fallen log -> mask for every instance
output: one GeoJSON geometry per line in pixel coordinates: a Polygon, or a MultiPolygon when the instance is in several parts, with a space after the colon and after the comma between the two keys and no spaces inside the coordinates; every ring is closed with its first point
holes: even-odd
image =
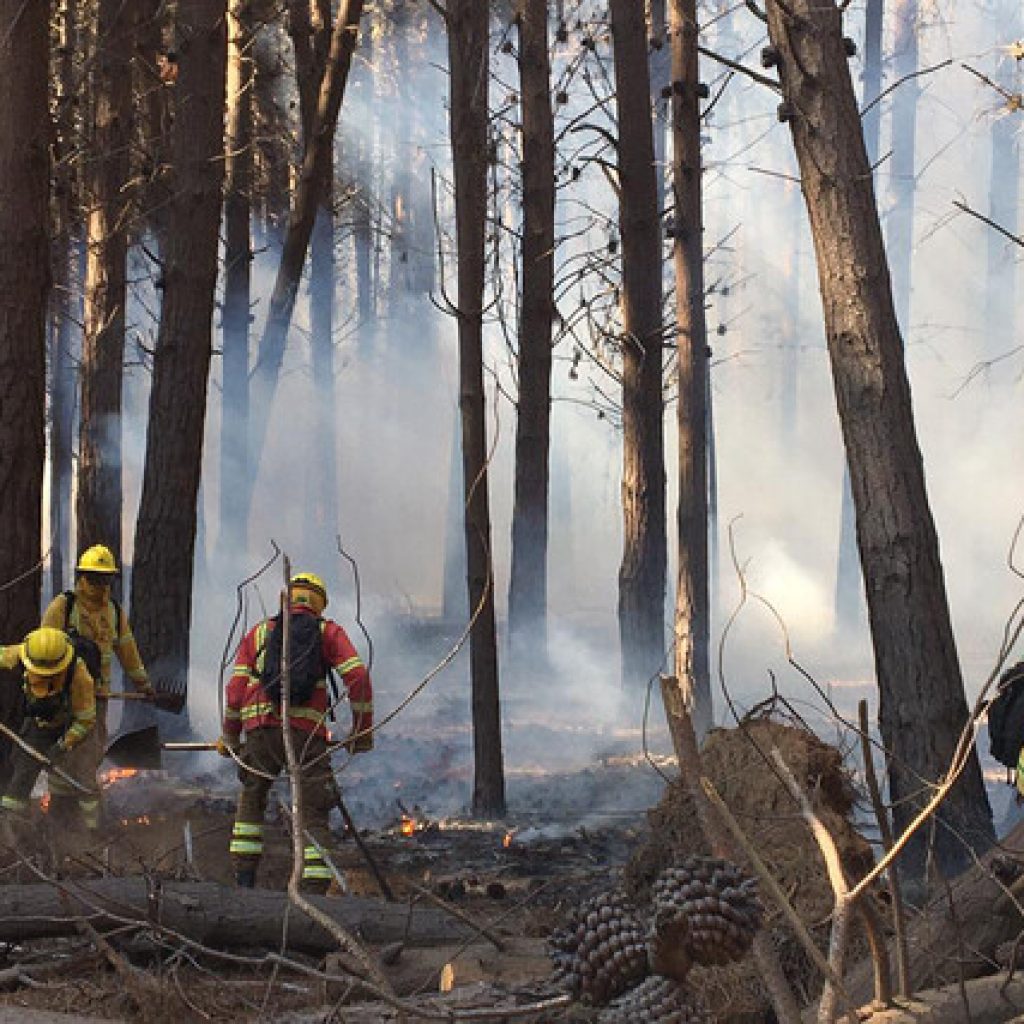
{"type": "MultiPolygon", "coordinates": [[[[134,921],[159,925],[201,944],[218,949],[280,949],[284,916],[289,903],[286,892],[241,889],[204,882],[162,882],[149,885],[144,878],[109,878],[96,880],[0,886],[0,941],[15,942],[77,934],[76,913],[101,932],[134,921]]],[[[371,945],[402,940],[409,946],[441,945],[465,940],[474,934],[468,927],[435,908],[388,903],[378,898],[346,896],[338,898],[312,897],[312,901],[340,925],[371,945]]],[[[329,933],[291,906],[287,924],[288,949],[324,954],[337,948],[329,933]]]]}
{"type": "MultiPolygon", "coordinates": [[[[937,895],[915,916],[911,917],[908,932],[911,982],[915,991],[938,988],[958,981],[962,977],[968,979],[993,973],[997,947],[1017,938],[1024,926],[1024,918],[1005,889],[1012,890],[1018,903],[1024,907],[1024,826],[1022,822],[976,865],[949,883],[954,910],[951,914],[949,897],[944,893],[937,895]],[[1002,884],[992,875],[1003,876],[1002,884]]],[[[845,985],[857,1004],[867,1003],[872,996],[871,964],[863,961],[850,969],[845,985]]]]}

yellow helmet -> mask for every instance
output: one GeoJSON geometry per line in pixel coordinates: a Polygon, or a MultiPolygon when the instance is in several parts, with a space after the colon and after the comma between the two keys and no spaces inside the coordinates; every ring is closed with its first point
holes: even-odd
{"type": "Polygon", "coordinates": [[[21,647],[20,656],[25,668],[36,675],[47,676],[56,675],[66,669],[73,657],[74,651],[72,644],[67,635],[61,630],[49,627],[42,627],[29,633],[21,647]]]}
{"type": "Polygon", "coordinates": [[[293,575],[290,581],[291,599],[296,604],[306,604],[314,608],[317,613],[322,612],[329,602],[325,584],[320,577],[312,573],[303,572],[293,575]]]}
{"type": "Polygon", "coordinates": [[[103,545],[93,545],[82,554],[76,567],[77,572],[99,573],[106,574],[117,574],[118,570],[114,555],[110,549],[103,545]]]}

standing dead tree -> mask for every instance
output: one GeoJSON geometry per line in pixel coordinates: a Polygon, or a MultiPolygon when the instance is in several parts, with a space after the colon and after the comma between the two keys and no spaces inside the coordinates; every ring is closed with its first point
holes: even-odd
{"type": "Polygon", "coordinates": [[[489,7],[474,0],[449,0],[443,11],[448,33],[450,88],[450,134],[452,147],[458,265],[456,314],[459,338],[459,380],[464,498],[464,520],[469,608],[482,608],[472,627],[470,645],[474,762],[473,814],[484,817],[504,815],[505,806],[490,518],[483,359],[483,309],[485,286],[485,240],[487,209],[489,45],[489,7]]]}
{"type": "MultiPolygon", "coordinates": [[[[857,515],[858,546],[866,589],[880,700],[880,731],[890,755],[890,792],[899,833],[913,819],[931,787],[940,784],[949,768],[968,711],[951,625],[936,532],[927,496],[921,454],[918,446],[900,335],[863,134],[847,61],[840,8],[834,1],[772,0],[767,4],[768,28],[784,96],[778,115],[790,125],[815,244],[829,355],[857,515]]],[[[939,816],[933,839],[936,858],[944,874],[954,874],[969,862],[972,850],[984,850],[994,840],[991,813],[976,754],[972,751],[939,816]]],[[[912,875],[924,874],[927,837],[917,832],[900,864],[912,875]]]]}
{"type": "Polygon", "coordinates": [[[618,127],[617,158],[622,269],[621,302],[623,465],[622,486],[623,524],[623,552],[619,573],[618,614],[624,684],[636,687],[652,676],[664,658],[664,605],[667,551],[662,380],[662,261],[657,179],[655,165],[644,5],[631,0],[610,0],[618,127]]]}

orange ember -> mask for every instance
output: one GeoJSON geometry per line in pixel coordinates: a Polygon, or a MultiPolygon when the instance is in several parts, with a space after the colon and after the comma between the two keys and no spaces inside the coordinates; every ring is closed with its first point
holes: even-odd
{"type": "Polygon", "coordinates": [[[416,823],[414,819],[406,815],[403,815],[401,820],[400,829],[402,835],[411,836],[416,832],[416,823]]]}
{"type": "Polygon", "coordinates": [[[40,809],[44,814],[49,811],[51,800],[51,794],[48,792],[43,794],[40,801],[40,809]]]}
{"type": "Polygon", "coordinates": [[[112,769],[102,774],[100,781],[102,787],[107,787],[118,781],[132,777],[138,774],[138,770],[129,768],[121,768],[119,769],[112,769]]]}
{"type": "Polygon", "coordinates": [[[512,845],[514,834],[513,832],[506,832],[503,838],[502,844],[504,848],[508,848],[512,845]]]}

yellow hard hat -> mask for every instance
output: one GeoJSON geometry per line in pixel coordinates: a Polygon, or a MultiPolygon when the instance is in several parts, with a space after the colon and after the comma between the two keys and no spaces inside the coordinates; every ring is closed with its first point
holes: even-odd
{"type": "Polygon", "coordinates": [[[298,603],[312,604],[302,592],[306,591],[318,596],[320,603],[320,607],[316,609],[319,613],[328,605],[328,597],[325,584],[321,578],[315,574],[306,572],[294,574],[290,581],[290,588],[292,592],[292,600],[298,603]]]}
{"type": "Polygon", "coordinates": [[[80,558],[75,571],[81,572],[114,574],[118,573],[115,557],[110,549],[103,545],[94,545],[86,550],[80,558]]]}
{"type": "Polygon", "coordinates": [[[26,637],[20,652],[21,660],[26,669],[37,675],[46,676],[56,675],[66,669],[73,657],[74,649],[67,635],[59,629],[48,627],[42,627],[29,633],[26,637]]]}

